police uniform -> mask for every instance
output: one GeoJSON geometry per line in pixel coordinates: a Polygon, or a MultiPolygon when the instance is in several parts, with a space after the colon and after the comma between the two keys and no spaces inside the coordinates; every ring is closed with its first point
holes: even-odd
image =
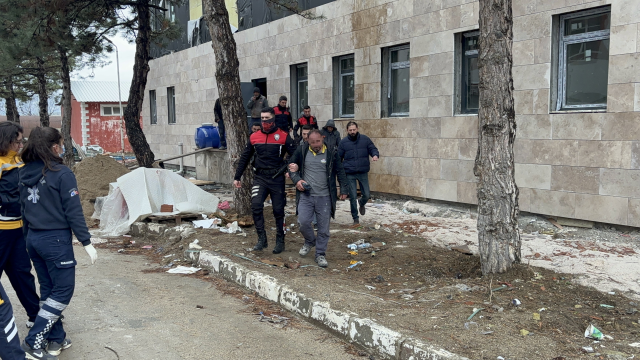
{"type": "Polygon", "coordinates": [[[34,322],[39,310],[39,297],[36,290],[34,277],[31,273],[32,265],[26,250],[26,245],[22,229],[23,224],[21,212],[19,189],[19,169],[24,166],[16,152],[11,151],[6,155],[0,157],[0,274],[4,271],[7,275],[20,301],[27,313],[30,322],[34,322]]]}
{"type": "Polygon", "coordinates": [[[75,286],[75,270],[76,264],[72,243],[72,231],[84,247],[91,244],[91,236],[85,223],[75,176],[69,168],[61,164],[52,163],[53,171],[46,169],[42,160],[26,164],[20,171],[20,196],[23,207],[23,217],[28,252],[38,276],[42,303],[34,325],[24,341],[33,349],[44,349],[47,341],[62,344],[66,336],[60,317],[72,298],[75,286]]]}
{"type": "Polygon", "coordinates": [[[255,155],[253,165],[255,169],[255,175],[251,193],[252,213],[254,222],[258,235],[258,243],[254,249],[261,250],[267,246],[267,240],[264,225],[264,217],[263,210],[266,197],[271,195],[273,214],[275,218],[277,232],[275,253],[280,253],[284,248],[284,225],[286,198],[284,172],[277,174],[287,164],[284,160],[285,153],[292,155],[296,148],[289,134],[274,126],[272,130],[268,132],[261,130],[252,134],[239,160],[234,180],[240,181],[243,174],[251,159],[255,155]]]}
{"type": "Polygon", "coordinates": [[[310,116],[309,118],[302,116],[297,120],[295,127],[294,125],[294,135],[296,138],[297,142],[300,142],[301,136],[301,128],[306,125],[310,126],[314,129],[319,129],[318,125],[317,120],[314,116],[310,116]]]}
{"type": "Polygon", "coordinates": [[[289,108],[285,107],[281,107],[278,105],[273,108],[275,116],[275,123],[276,127],[277,127],[283,131],[288,134],[293,127],[293,122],[291,114],[289,108]]]}

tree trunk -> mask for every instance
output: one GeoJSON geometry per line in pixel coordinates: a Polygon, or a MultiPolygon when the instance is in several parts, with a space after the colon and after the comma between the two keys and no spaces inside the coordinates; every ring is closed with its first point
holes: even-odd
{"type": "Polygon", "coordinates": [[[62,119],[61,130],[64,141],[65,152],[64,157],[64,164],[71,168],[75,163],[73,151],[73,141],[71,135],[71,118],[72,114],[71,101],[70,76],[69,61],[67,51],[63,46],[57,45],[60,58],[61,68],[62,92],[62,119]]]}
{"type": "Polygon", "coordinates": [[[519,211],[518,204],[519,192],[515,182],[514,171],[514,153],[513,148],[516,132],[513,92],[512,63],[513,26],[511,0],[480,0],[480,27],[478,65],[480,78],[479,143],[474,172],[479,179],[477,190],[478,196],[478,231],[481,266],[483,274],[502,273],[521,260],[521,243],[517,220],[519,211]]]}
{"type": "Polygon", "coordinates": [[[20,124],[20,119],[18,110],[16,102],[16,96],[14,87],[13,78],[10,76],[5,79],[5,87],[7,92],[7,96],[5,98],[6,112],[7,120],[15,123],[20,124]]]}
{"type": "Polygon", "coordinates": [[[45,74],[46,74],[45,64],[44,60],[40,57],[36,57],[36,60],[38,68],[36,78],[38,82],[39,111],[40,118],[40,122],[42,127],[49,127],[50,121],[49,122],[48,103],[48,99],[47,86],[45,74]]]}
{"type": "Polygon", "coordinates": [[[150,23],[149,0],[140,0],[136,2],[136,10],[138,18],[138,30],[136,38],[136,48],[134,68],[132,81],[129,92],[128,102],[124,114],[124,120],[126,128],[126,133],[137,160],[140,167],[152,167],[155,157],[148,143],[140,125],[140,115],[144,98],[149,67],[148,63],[150,58],[150,38],[151,32],[150,23]]]}
{"type": "MultiPolygon", "coordinates": [[[[204,16],[210,31],[215,58],[216,72],[216,79],[223,116],[225,123],[227,139],[227,149],[230,160],[230,172],[234,175],[239,157],[248,141],[249,131],[240,87],[239,64],[236,49],[236,43],[231,30],[228,13],[224,0],[204,0],[205,9],[204,16]]],[[[235,190],[233,199],[236,210],[242,216],[251,214],[251,195],[250,191],[253,179],[253,172],[249,169],[242,178],[242,188],[235,190]]]]}

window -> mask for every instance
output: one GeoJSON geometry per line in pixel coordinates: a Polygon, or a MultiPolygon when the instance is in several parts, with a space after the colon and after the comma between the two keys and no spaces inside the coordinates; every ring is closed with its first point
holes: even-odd
{"type": "Polygon", "coordinates": [[[410,50],[409,45],[403,45],[401,46],[383,49],[383,70],[382,85],[383,89],[382,93],[383,117],[409,116],[410,82],[410,50]]]}
{"type": "Polygon", "coordinates": [[[151,90],[149,91],[150,103],[150,123],[153,124],[157,124],[157,109],[156,96],[156,92],[155,90],[151,90]]]}
{"type": "MultiPolygon", "coordinates": [[[[101,116],[120,116],[120,107],[117,105],[101,105],[101,116]]],[[[126,110],[126,106],[123,106],[123,114],[125,108],[126,110]]]]}
{"type": "Polygon", "coordinates": [[[557,110],[586,109],[606,109],[609,58],[610,24],[610,7],[595,9],[560,16],[558,38],[559,42],[558,57],[558,79],[557,110]]]}
{"type": "Polygon", "coordinates": [[[293,117],[297,119],[297,115],[301,113],[303,108],[309,104],[308,91],[308,67],[306,63],[302,64],[294,65],[291,68],[292,74],[291,81],[292,79],[291,104],[291,113],[293,117]]]}
{"type": "Polygon", "coordinates": [[[479,106],[479,81],[478,58],[478,43],[479,31],[464,33],[460,35],[460,72],[459,81],[460,79],[459,96],[460,102],[459,113],[466,114],[477,114],[479,106]]]}
{"type": "Polygon", "coordinates": [[[171,124],[175,124],[176,122],[175,96],[175,87],[168,87],[167,90],[167,94],[168,116],[168,123],[171,124]]]}
{"type": "Polygon", "coordinates": [[[354,55],[349,55],[339,58],[339,117],[354,117],[354,100],[355,96],[354,81],[354,55]]]}

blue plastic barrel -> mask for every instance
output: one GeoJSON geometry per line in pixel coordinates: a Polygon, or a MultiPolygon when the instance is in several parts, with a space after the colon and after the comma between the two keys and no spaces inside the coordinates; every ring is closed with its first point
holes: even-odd
{"type": "Polygon", "coordinates": [[[211,123],[203,123],[201,127],[197,128],[195,134],[195,143],[198,149],[211,147],[215,148],[219,148],[220,144],[220,138],[218,128],[211,123]]]}

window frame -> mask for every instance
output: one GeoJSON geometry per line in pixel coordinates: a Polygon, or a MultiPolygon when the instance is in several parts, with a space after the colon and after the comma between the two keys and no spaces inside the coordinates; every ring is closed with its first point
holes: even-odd
{"type": "MultiPolygon", "coordinates": [[[[404,44],[396,46],[389,47],[387,61],[388,65],[387,84],[387,112],[389,117],[406,117],[410,116],[410,112],[406,112],[396,113],[391,112],[393,109],[392,102],[393,100],[391,95],[393,87],[392,71],[395,70],[410,68],[411,61],[395,62],[394,64],[391,59],[394,51],[405,50],[405,49],[409,50],[409,57],[410,55],[410,44],[404,44]]],[[[408,86],[410,93],[411,86],[409,81],[408,86]]],[[[411,77],[409,75],[409,80],[411,77]]]]}
{"type": "MultiPolygon", "coordinates": [[[[101,104],[100,107],[100,114],[101,116],[112,117],[117,117],[121,116],[121,113],[115,113],[112,111],[116,108],[119,108],[119,105],[115,104],[101,104]],[[106,108],[110,108],[111,110],[111,114],[105,114],[104,109],[106,108]]],[[[126,105],[123,105],[121,111],[123,116],[126,105]]]]}
{"type": "Polygon", "coordinates": [[[596,104],[566,105],[567,64],[566,59],[566,52],[567,46],[575,44],[603,40],[609,40],[609,47],[611,39],[611,23],[609,29],[583,33],[572,35],[565,35],[565,21],[571,19],[585,17],[591,15],[609,13],[611,16],[611,7],[606,7],[596,8],[562,15],[559,17],[558,48],[558,74],[557,83],[558,81],[556,111],[587,110],[607,110],[607,103],[596,104]]]}
{"type": "Polygon", "coordinates": [[[150,124],[153,125],[157,125],[158,121],[157,116],[157,105],[156,90],[149,90],[150,106],[150,124]]]}
{"type": "Polygon", "coordinates": [[[175,86],[170,86],[172,87],[167,87],[167,98],[168,120],[168,124],[172,125],[177,123],[176,118],[175,98],[176,98],[175,90],[175,86]],[[171,91],[171,97],[169,94],[171,91]]]}
{"type": "Polygon", "coordinates": [[[305,106],[309,105],[308,78],[309,80],[308,71],[308,63],[302,63],[295,66],[296,74],[296,109],[295,115],[297,121],[297,117],[304,107],[305,106]],[[301,104],[300,87],[300,83],[307,83],[307,95],[306,93],[307,104],[305,105],[301,104]],[[306,75],[302,77],[298,76],[298,69],[302,68],[306,69],[306,75]]]}
{"type": "Polygon", "coordinates": [[[337,75],[338,81],[338,114],[339,118],[355,118],[355,54],[350,54],[348,55],[340,56],[337,61],[338,63],[338,71],[337,75]],[[354,80],[354,96],[353,100],[354,106],[354,113],[350,114],[343,113],[343,76],[353,76],[354,80]],[[354,65],[353,69],[349,70],[350,72],[343,73],[342,61],[348,59],[354,59],[354,65]]]}
{"type": "Polygon", "coordinates": [[[479,49],[473,50],[465,51],[465,43],[466,39],[474,37],[479,37],[480,33],[478,29],[460,34],[460,44],[461,48],[460,53],[460,60],[459,91],[459,100],[460,100],[458,113],[461,115],[471,115],[478,114],[480,108],[469,110],[466,99],[467,91],[466,82],[468,78],[467,60],[474,57],[477,58],[479,54],[479,49]]]}

